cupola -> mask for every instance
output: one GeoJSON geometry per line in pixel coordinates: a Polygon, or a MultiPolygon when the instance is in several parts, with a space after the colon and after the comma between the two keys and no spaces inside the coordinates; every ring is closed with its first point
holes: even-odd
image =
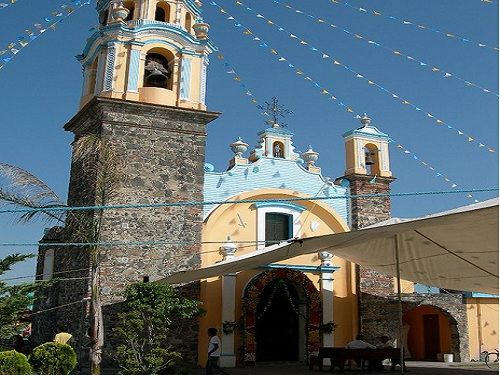
{"type": "Polygon", "coordinates": [[[389,149],[388,145],[390,141],[389,136],[379,130],[371,124],[371,118],[365,114],[360,119],[362,127],[347,132],[343,134],[345,144],[346,156],[346,168],[345,175],[350,175],[355,174],[388,177],[393,176],[390,170],[389,157],[389,149]]]}
{"type": "Polygon", "coordinates": [[[92,36],[87,40],[87,44],[82,54],[77,57],[83,66],[84,80],[81,102],[82,107],[95,96],[101,96],[185,108],[205,110],[206,76],[209,55],[215,48],[208,37],[209,25],[205,23],[201,17],[200,1],[182,0],[101,0],[96,4],[99,15],[99,25],[92,36]]]}

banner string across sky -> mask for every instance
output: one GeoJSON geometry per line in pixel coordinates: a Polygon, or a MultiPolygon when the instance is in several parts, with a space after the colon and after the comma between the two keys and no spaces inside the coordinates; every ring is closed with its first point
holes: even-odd
{"type": "Polygon", "coordinates": [[[52,11],[50,16],[44,17],[42,22],[33,24],[33,28],[27,29],[24,30],[24,35],[20,35],[15,40],[8,43],[5,49],[0,49],[0,70],[16,56],[19,52],[33,41],[42,35],[46,31],[50,29],[55,30],[57,24],[62,22],[69,16],[79,9],[86,5],[90,4],[91,0],[82,1],[80,0],[72,0],[72,1],[64,4],[58,9],[52,11]]]}
{"type": "MultiPolygon", "coordinates": [[[[250,103],[254,105],[261,115],[269,117],[269,114],[265,111],[260,111],[261,106],[258,99],[243,81],[241,76],[237,73],[235,68],[227,60],[225,55],[219,51],[217,59],[222,62],[225,69],[226,74],[232,76],[232,80],[239,85],[245,95],[251,98],[250,103]]],[[[454,189],[458,188],[458,184],[451,179],[445,174],[437,170],[429,163],[425,161],[402,145],[401,143],[397,143],[396,148],[399,151],[404,155],[409,157],[416,162],[422,167],[433,173],[436,178],[442,179],[444,183],[454,189]]],[[[468,193],[466,198],[472,199],[474,198],[472,194],[468,193]]],[[[392,139],[391,143],[395,143],[395,139],[392,139]]],[[[360,117],[358,114],[356,117],[360,117]]],[[[476,203],[479,200],[475,200],[476,203]]]]}
{"type": "Polygon", "coordinates": [[[499,97],[499,94],[493,90],[484,87],[469,80],[463,78],[447,70],[442,69],[435,64],[425,62],[418,58],[407,54],[398,49],[389,47],[371,38],[364,37],[361,33],[357,33],[346,29],[337,25],[330,23],[322,18],[313,15],[305,11],[296,8],[289,4],[285,4],[277,0],[273,0],[274,3],[312,20],[319,24],[330,26],[332,30],[340,31],[344,34],[349,36],[359,41],[366,41],[369,45],[389,51],[392,56],[403,57],[403,61],[407,61],[425,69],[429,69],[436,76],[447,80],[454,79],[459,81],[469,87],[473,87],[479,89],[485,93],[499,97]]]}
{"type": "MultiPolygon", "coordinates": [[[[251,8],[247,7],[240,1],[236,1],[237,5],[243,6],[244,9],[253,13],[259,18],[266,20],[268,25],[276,27],[279,32],[288,32],[291,39],[295,39],[301,46],[308,46],[311,51],[321,53],[323,59],[328,59],[332,60],[334,65],[341,66],[353,74],[357,78],[365,80],[369,85],[373,86],[386,93],[404,105],[412,108],[416,111],[422,113],[427,119],[432,121],[436,125],[445,127],[456,135],[465,137],[467,142],[477,144],[479,148],[483,148],[494,154],[495,149],[476,139],[476,137],[468,134],[464,131],[455,127],[441,119],[417,106],[411,102],[373,81],[332,57],[328,54],[311,45],[294,34],[289,32],[284,28],[255,11],[251,8]]],[[[270,52],[278,57],[278,61],[288,61],[288,66],[296,70],[297,75],[304,75],[304,71],[287,60],[284,56],[280,56],[277,50],[266,43],[251,30],[245,27],[239,22],[215,1],[209,1],[210,5],[218,7],[221,13],[227,15],[226,20],[234,21],[233,26],[244,29],[243,35],[252,36],[254,41],[259,42],[259,46],[263,48],[268,48],[270,52]]],[[[323,95],[327,95],[331,93],[326,89],[321,89],[321,85],[313,80],[309,76],[305,76],[305,80],[310,80],[314,86],[320,89],[323,95]]],[[[352,112],[352,108],[339,101],[338,104],[345,107],[348,112],[352,112]]],[[[331,99],[337,100],[336,96],[331,96],[331,99]]]]}
{"type": "Polygon", "coordinates": [[[16,0],[11,0],[8,2],[0,2],[0,9],[2,9],[8,7],[8,6],[16,3],[18,1],[16,0]]]}
{"type": "Polygon", "coordinates": [[[361,7],[354,6],[348,3],[337,0],[327,0],[333,4],[341,5],[348,8],[358,11],[365,14],[372,15],[372,16],[385,18],[402,24],[415,27],[421,30],[428,30],[434,33],[438,34],[447,38],[455,40],[475,46],[481,48],[486,48],[494,50],[498,52],[499,48],[496,46],[492,46],[488,44],[472,40],[463,36],[454,33],[443,31],[439,29],[421,24],[414,21],[410,21],[402,18],[390,15],[386,15],[379,11],[361,7]]]}

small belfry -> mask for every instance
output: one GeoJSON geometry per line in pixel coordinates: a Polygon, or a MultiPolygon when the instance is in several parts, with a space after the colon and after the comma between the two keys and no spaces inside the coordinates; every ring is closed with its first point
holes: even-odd
{"type": "Polygon", "coordinates": [[[345,144],[346,156],[346,168],[345,175],[355,174],[388,177],[392,176],[390,169],[388,145],[390,141],[389,136],[381,131],[371,124],[371,118],[365,114],[360,119],[362,127],[347,132],[343,134],[345,144]]]}
{"type": "Polygon", "coordinates": [[[215,49],[207,35],[209,27],[201,17],[201,2],[189,0],[98,0],[97,9],[99,16],[99,27],[89,39],[82,54],[77,57],[83,66],[84,78],[83,90],[80,106],[81,108],[95,96],[113,98],[193,109],[206,110],[205,99],[208,56],[215,49]]]}

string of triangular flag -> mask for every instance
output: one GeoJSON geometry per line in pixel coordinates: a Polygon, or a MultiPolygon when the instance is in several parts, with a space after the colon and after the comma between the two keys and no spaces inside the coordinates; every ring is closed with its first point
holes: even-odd
{"type": "Polygon", "coordinates": [[[354,6],[346,2],[343,2],[339,0],[327,0],[334,4],[341,5],[348,8],[358,11],[362,13],[384,18],[409,26],[413,26],[419,30],[428,30],[435,33],[445,37],[449,39],[452,39],[478,47],[490,49],[494,50],[498,52],[499,48],[495,46],[488,45],[488,44],[472,40],[472,39],[454,33],[443,31],[439,29],[421,24],[417,22],[404,19],[395,16],[383,14],[381,11],[360,7],[354,6]]]}
{"type": "Polygon", "coordinates": [[[0,2],[0,9],[2,9],[8,7],[8,6],[16,3],[18,1],[16,0],[11,0],[7,2],[0,2]]]}
{"type": "Polygon", "coordinates": [[[61,5],[61,7],[51,12],[51,16],[44,17],[43,21],[39,23],[35,23],[32,28],[25,30],[23,35],[18,36],[15,40],[8,43],[5,49],[0,49],[0,70],[15,57],[19,52],[33,41],[42,35],[46,30],[56,30],[56,25],[62,22],[77,10],[86,5],[90,4],[90,0],[72,0],[65,4],[61,5]]]}
{"type": "MultiPolygon", "coordinates": [[[[223,53],[218,53],[217,60],[222,61],[226,70],[226,74],[232,76],[232,81],[238,85],[245,96],[251,97],[250,103],[254,105],[261,115],[266,116],[270,116],[266,111],[262,112],[258,100],[249,88],[247,84],[243,82],[241,76],[236,71],[233,66],[228,63],[226,57],[223,53]]],[[[429,163],[420,158],[400,143],[397,143],[396,149],[416,162],[422,167],[431,172],[435,177],[443,180],[443,182],[455,190],[459,185],[445,174],[439,171],[429,163]]],[[[362,117],[349,107],[351,113],[356,114],[356,118],[362,117]]],[[[472,194],[467,194],[467,198],[473,199],[472,194]]],[[[376,181],[376,177],[369,182],[374,184],[376,181]]],[[[392,138],[391,143],[396,142],[392,138]]]]}
{"type": "Polygon", "coordinates": [[[439,77],[447,80],[454,79],[460,81],[468,87],[473,87],[481,90],[485,93],[499,97],[498,93],[457,75],[447,70],[441,68],[434,64],[423,61],[421,59],[405,53],[399,49],[392,48],[372,39],[334,24],[322,18],[313,15],[305,11],[295,8],[289,4],[285,4],[277,0],[273,0],[274,3],[282,6],[320,24],[328,26],[334,30],[341,31],[343,35],[347,35],[358,41],[364,41],[370,45],[376,47],[386,50],[393,56],[398,57],[404,57],[403,61],[406,61],[415,64],[420,67],[429,70],[439,77]]]}
{"type": "MultiPolygon", "coordinates": [[[[472,136],[459,129],[442,119],[420,107],[414,104],[400,95],[390,90],[348,66],[335,57],[331,57],[327,52],[323,51],[271,20],[267,18],[253,9],[245,5],[242,1],[236,0],[236,4],[243,7],[241,8],[252,13],[258,18],[265,20],[267,25],[275,27],[278,32],[287,33],[290,38],[297,41],[298,44],[304,47],[308,47],[308,50],[320,54],[322,59],[327,59],[332,61],[335,66],[343,67],[343,70],[351,73],[355,78],[364,80],[371,86],[388,95],[397,101],[401,104],[421,113],[427,120],[431,121],[434,125],[441,126],[451,131],[456,135],[464,137],[467,142],[477,144],[479,148],[483,148],[494,154],[495,149],[486,145],[486,144],[477,140],[475,136],[472,136]]],[[[227,19],[236,21],[235,17],[228,14],[226,10],[219,6],[215,1],[211,1],[210,4],[218,7],[221,13],[228,15],[227,19]]],[[[253,35],[253,32],[247,28],[243,34],[253,35]]],[[[270,47],[265,43],[261,43],[261,47],[270,47]]],[[[242,25],[237,22],[235,26],[242,25]]],[[[259,37],[257,41],[262,41],[259,37]]]]}
{"type": "Polygon", "coordinates": [[[219,48],[217,56],[217,59],[223,63],[226,74],[231,75],[234,82],[238,84],[240,88],[244,91],[246,97],[250,98],[250,102],[254,105],[261,115],[269,117],[271,116],[265,111],[261,111],[262,106],[259,103],[259,101],[252,91],[248,88],[246,84],[242,82],[242,78],[236,71],[232,65],[227,61],[226,57],[219,48]]]}
{"type": "MultiPolygon", "coordinates": [[[[439,178],[446,184],[455,190],[459,185],[446,175],[435,169],[436,168],[412,152],[400,143],[396,143],[396,149],[401,152],[406,156],[418,163],[423,167],[432,173],[433,173],[436,178],[439,178]]],[[[474,199],[472,194],[468,193],[466,198],[474,199]]],[[[474,202],[479,202],[475,198],[474,202]]],[[[394,140],[391,141],[394,142],[394,140]]]]}

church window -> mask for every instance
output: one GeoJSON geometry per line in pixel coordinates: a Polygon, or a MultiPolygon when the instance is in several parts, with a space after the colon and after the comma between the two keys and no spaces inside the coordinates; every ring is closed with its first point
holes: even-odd
{"type": "Polygon", "coordinates": [[[192,31],[192,18],[190,13],[186,13],[185,18],[185,28],[190,34],[192,31]]]}
{"type": "Polygon", "coordinates": [[[99,15],[99,21],[100,25],[105,26],[107,23],[109,15],[109,11],[107,10],[103,10],[99,15]]]}
{"type": "Polygon", "coordinates": [[[276,213],[266,213],[265,218],[265,236],[266,246],[268,246],[286,240],[290,239],[292,236],[292,217],[291,215],[276,213]]]}
{"type": "Polygon", "coordinates": [[[155,15],[155,19],[156,21],[165,22],[170,22],[170,7],[168,3],[164,2],[159,2],[156,7],[155,15]]]}
{"type": "Polygon", "coordinates": [[[170,79],[171,73],[169,66],[169,63],[166,57],[160,54],[156,53],[148,53],[146,57],[144,72],[144,87],[151,87],[166,88],[171,89],[170,85],[171,85],[170,79]]]}
{"type": "Polygon", "coordinates": [[[135,2],[133,1],[127,1],[123,3],[123,6],[129,10],[129,14],[128,15],[124,21],[129,21],[134,19],[135,6],[135,2]]]}
{"type": "Polygon", "coordinates": [[[282,142],[277,141],[273,143],[273,157],[280,158],[284,158],[284,146],[282,142]]]}

